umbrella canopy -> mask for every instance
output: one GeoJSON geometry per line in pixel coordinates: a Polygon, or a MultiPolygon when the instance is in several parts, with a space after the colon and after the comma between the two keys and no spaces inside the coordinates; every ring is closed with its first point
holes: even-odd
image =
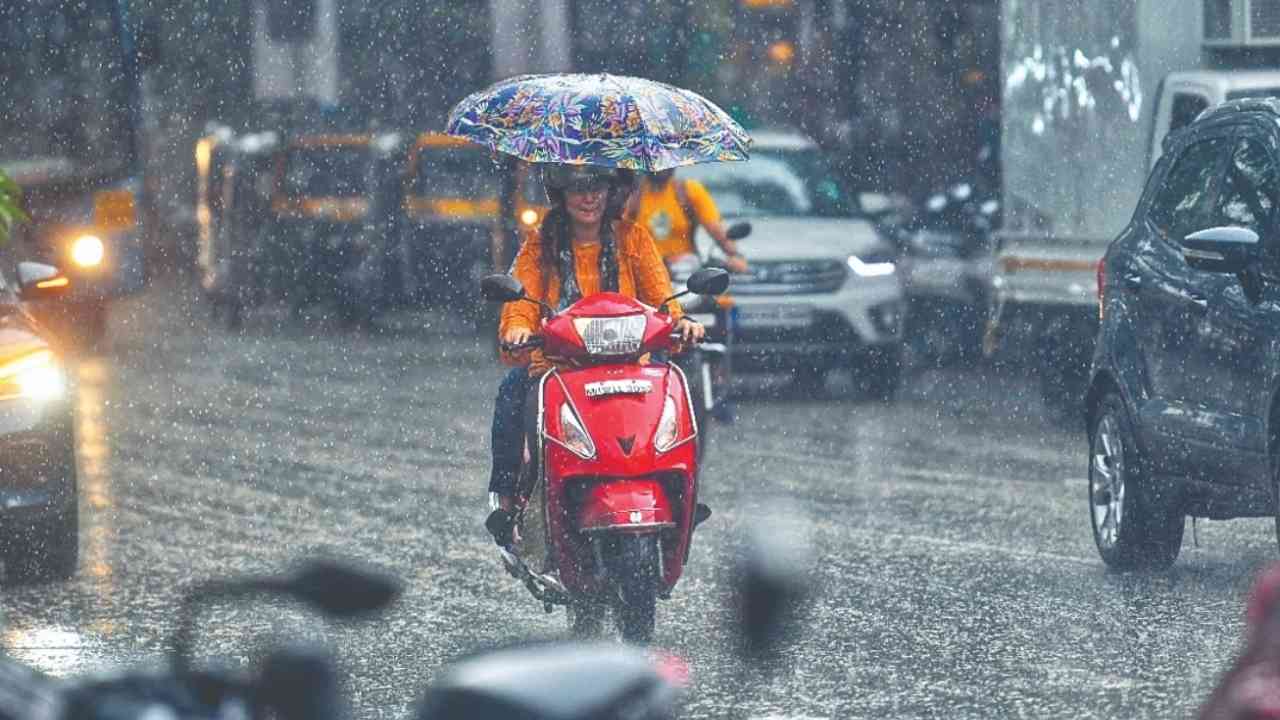
{"type": "Polygon", "coordinates": [[[529,162],[595,165],[653,172],[697,163],[747,160],[750,138],[745,130],[719,107],[696,93],[646,79],[604,74],[523,75],[497,83],[464,99],[451,110],[446,132],[529,162]]]}

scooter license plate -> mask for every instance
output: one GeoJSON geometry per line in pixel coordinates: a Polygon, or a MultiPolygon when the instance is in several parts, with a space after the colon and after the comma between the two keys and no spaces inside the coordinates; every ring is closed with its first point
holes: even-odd
{"type": "Polygon", "coordinates": [[[737,314],[738,327],[746,329],[781,328],[799,328],[808,327],[813,321],[813,312],[812,308],[801,306],[777,305],[778,306],[740,307],[737,314]]]}

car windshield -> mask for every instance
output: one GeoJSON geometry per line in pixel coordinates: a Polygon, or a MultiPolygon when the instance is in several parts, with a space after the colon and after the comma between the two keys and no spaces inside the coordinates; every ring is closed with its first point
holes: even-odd
{"type": "Polygon", "coordinates": [[[425,147],[419,152],[414,187],[418,196],[439,199],[465,199],[476,200],[497,198],[500,178],[497,166],[487,151],[477,147],[425,147]]]}
{"type": "Polygon", "coordinates": [[[859,214],[843,183],[831,169],[818,149],[782,150],[764,149],[751,152],[751,159],[745,162],[705,164],[681,168],[677,176],[700,181],[707,188],[722,214],[729,216],[799,216],[846,217],[859,214]]]}
{"type": "Polygon", "coordinates": [[[282,189],[285,195],[300,197],[350,197],[364,194],[368,185],[368,174],[371,163],[369,148],[359,145],[317,145],[291,148],[286,155],[282,189]]]}

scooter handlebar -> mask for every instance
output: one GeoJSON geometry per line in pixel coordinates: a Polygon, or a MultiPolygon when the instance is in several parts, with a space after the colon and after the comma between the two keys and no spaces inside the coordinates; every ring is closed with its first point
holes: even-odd
{"type": "Polygon", "coordinates": [[[542,348],[546,342],[542,336],[532,336],[527,341],[520,343],[514,343],[500,342],[499,346],[502,351],[509,353],[516,353],[534,349],[542,348]]]}

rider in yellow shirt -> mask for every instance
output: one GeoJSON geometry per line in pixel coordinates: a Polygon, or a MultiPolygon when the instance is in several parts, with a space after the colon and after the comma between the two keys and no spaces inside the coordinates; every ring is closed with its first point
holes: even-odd
{"type": "Polygon", "coordinates": [[[657,243],[660,254],[669,265],[681,256],[695,254],[694,236],[698,226],[703,227],[722,249],[726,257],[725,265],[731,272],[742,273],[748,269],[747,260],[738,252],[737,243],[728,237],[715,204],[705,187],[695,180],[675,181],[673,169],[646,175],[628,210],[628,216],[651,232],[657,243]]]}
{"type": "MultiPolygon", "coordinates": [[[[720,247],[725,256],[723,264],[731,273],[745,273],[748,269],[748,263],[722,223],[719,211],[706,188],[695,180],[676,180],[673,169],[645,175],[636,193],[632,195],[627,208],[627,218],[647,229],[654,238],[660,254],[669,269],[689,258],[700,264],[694,239],[698,226],[704,228],[720,247]]],[[[732,344],[733,336],[729,308],[732,302],[728,295],[717,298],[717,327],[710,336],[727,347],[732,344]]],[[[713,377],[712,388],[727,386],[730,374],[729,359],[726,354],[711,363],[713,377]]],[[[734,415],[732,404],[722,396],[714,401],[711,413],[722,422],[732,422],[734,415]]],[[[692,379],[695,386],[701,386],[701,376],[692,379]]]]}

